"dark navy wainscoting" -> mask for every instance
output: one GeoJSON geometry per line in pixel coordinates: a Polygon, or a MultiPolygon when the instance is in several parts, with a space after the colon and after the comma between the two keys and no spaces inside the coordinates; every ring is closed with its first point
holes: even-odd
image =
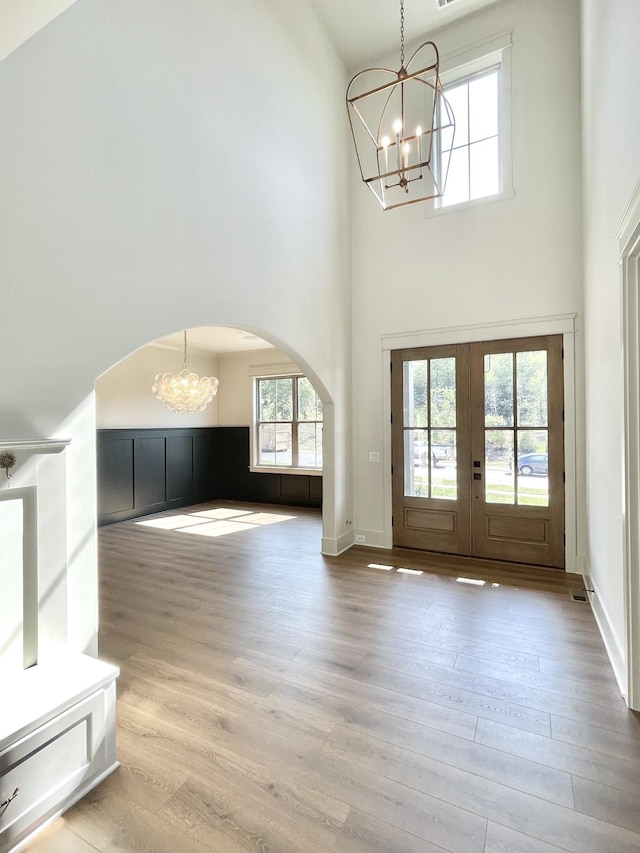
{"type": "Polygon", "coordinates": [[[260,473],[249,472],[249,427],[215,427],[211,428],[139,429],[119,429],[97,430],[98,524],[103,525],[170,509],[220,499],[298,506],[320,507],[322,503],[322,477],[305,475],[260,473]]]}

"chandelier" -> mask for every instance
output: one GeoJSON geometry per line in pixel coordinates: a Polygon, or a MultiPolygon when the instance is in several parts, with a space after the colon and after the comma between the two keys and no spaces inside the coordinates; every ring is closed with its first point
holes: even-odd
{"type": "Polygon", "coordinates": [[[170,372],[158,373],[155,378],[152,388],[152,392],[164,405],[168,409],[180,414],[188,414],[204,410],[209,402],[215,397],[220,381],[215,377],[200,377],[196,374],[189,371],[187,364],[187,331],[184,330],[184,355],[183,370],[176,375],[170,372]]]}
{"type": "Polygon", "coordinates": [[[400,1],[400,70],[396,72],[385,68],[368,68],[355,75],[347,87],[346,104],[361,177],[385,210],[440,197],[444,194],[455,131],[455,119],[450,105],[444,96],[439,75],[439,55],[436,45],[430,41],[424,42],[413,54],[405,66],[404,35],[404,0],[400,1]]]}

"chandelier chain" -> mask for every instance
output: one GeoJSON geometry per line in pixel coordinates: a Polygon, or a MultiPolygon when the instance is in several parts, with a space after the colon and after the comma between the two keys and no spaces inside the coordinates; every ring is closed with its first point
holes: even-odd
{"type": "Polygon", "coordinates": [[[401,44],[401,68],[404,68],[405,53],[404,48],[404,42],[405,38],[404,33],[404,0],[400,0],[400,22],[401,44]]]}
{"type": "Polygon", "coordinates": [[[187,370],[187,332],[188,331],[184,330],[184,350],[183,369],[187,370]]]}

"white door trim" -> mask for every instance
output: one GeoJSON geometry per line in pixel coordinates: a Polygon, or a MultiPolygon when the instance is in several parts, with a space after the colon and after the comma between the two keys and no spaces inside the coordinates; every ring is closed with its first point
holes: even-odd
{"type": "Polygon", "coordinates": [[[633,710],[640,710],[640,445],[640,238],[640,185],[639,181],[616,234],[619,241],[622,288],[622,308],[624,367],[624,434],[623,471],[624,493],[623,497],[625,617],[626,629],[627,703],[633,710]]]}
{"type": "Polygon", "coordinates": [[[566,572],[580,574],[583,560],[577,553],[577,502],[575,353],[576,314],[564,314],[485,324],[478,324],[382,335],[381,342],[383,368],[382,373],[383,382],[382,395],[384,408],[383,429],[384,464],[383,468],[384,516],[383,548],[392,548],[391,413],[390,374],[391,350],[493,340],[562,334],[564,351],[565,457],[565,496],[566,572]]]}

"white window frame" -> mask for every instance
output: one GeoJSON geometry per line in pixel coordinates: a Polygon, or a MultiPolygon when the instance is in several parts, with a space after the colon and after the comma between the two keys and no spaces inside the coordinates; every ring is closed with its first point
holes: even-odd
{"type": "Polygon", "coordinates": [[[296,464],[298,460],[298,423],[324,423],[324,418],[320,421],[299,421],[297,415],[298,398],[297,383],[299,379],[308,379],[304,374],[297,372],[278,373],[276,374],[265,372],[264,375],[253,376],[253,415],[251,429],[251,454],[250,471],[256,473],[302,474],[316,476],[322,476],[323,468],[307,467],[296,464]],[[260,464],[259,442],[259,425],[264,422],[259,420],[259,384],[261,380],[271,380],[274,379],[291,379],[293,383],[293,409],[291,421],[285,421],[281,423],[290,423],[292,430],[291,439],[292,465],[272,465],[260,464]]]}
{"type": "Polygon", "coordinates": [[[514,197],[512,153],[511,112],[511,31],[506,31],[463,50],[445,57],[442,62],[440,78],[444,90],[456,84],[465,82],[482,75],[494,69],[499,69],[498,80],[498,133],[500,188],[498,193],[442,207],[441,199],[434,199],[434,206],[424,205],[425,216],[429,218],[500,201],[514,197]]]}

